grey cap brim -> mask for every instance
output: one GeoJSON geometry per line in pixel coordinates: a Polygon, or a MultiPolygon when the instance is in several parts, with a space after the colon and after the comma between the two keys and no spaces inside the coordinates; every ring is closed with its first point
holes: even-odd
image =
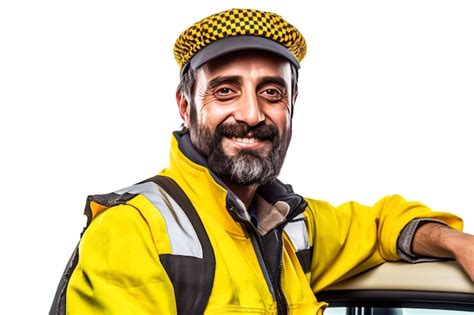
{"type": "Polygon", "coordinates": [[[282,45],[272,40],[263,37],[248,35],[244,35],[240,36],[236,36],[224,38],[213,42],[209,44],[196,53],[188,63],[184,65],[181,71],[181,76],[190,69],[196,69],[213,59],[238,51],[249,50],[261,50],[270,52],[280,56],[288,60],[295,65],[298,70],[301,67],[298,61],[288,49],[282,45]]]}

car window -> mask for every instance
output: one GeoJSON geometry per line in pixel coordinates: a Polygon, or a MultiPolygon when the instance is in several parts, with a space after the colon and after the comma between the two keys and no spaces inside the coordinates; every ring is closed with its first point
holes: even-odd
{"type": "MultiPolygon", "coordinates": [[[[436,309],[431,309],[409,308],[390,308],[391,314],[410,315],[463,315],[468,314],[472,315],[474,313],[471,311],[444,310],[436,309]]],[[[353,313],[348,312],[348,308],[344,307],[330,307],[325,310],[324,315],[338,315],[357,314],[357,312],[353,313]]],[[[374,308],[374,312],[372,314],[387,314],[389,313],[384,311],[384,308],[374,308]]],[[[390,309],[385,309],[386,310],[390,309]]]]}
{"type": "Polygon", "coordinates": [[[403,311],[403,315],[451,315],[461,315],[468,314],[472,315],[474,313],[471,311],[467,312],[467,311],[444,310],[424,309],[407,308],[403,308],[402,311],[403,311]]]}

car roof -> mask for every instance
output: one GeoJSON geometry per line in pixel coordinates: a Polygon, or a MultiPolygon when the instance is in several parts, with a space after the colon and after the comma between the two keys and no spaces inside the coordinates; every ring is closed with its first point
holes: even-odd
{"type": "Polygon", "coordinates": [[[418,263],[414,264],[402,262],[388,262],[361,274],[333,285],[324,290],[401,290],[434,291],[468,293],[474,294],[474,284],[468,277],[455,261],[440,261],[434,262],[418,263]]]}
{"type": "Polygon", "coordinates": [[[440,261],[434,262],[413,264],[402,262],[395,262],[385,263],[375,268],[356,276],[333,285],[316,294],[319,300],[329,302],[330,306],[341,307],[371,307],[392,308],[409,307],[451,310],[474,311],[474,284],[455,261],[440,261]]]}

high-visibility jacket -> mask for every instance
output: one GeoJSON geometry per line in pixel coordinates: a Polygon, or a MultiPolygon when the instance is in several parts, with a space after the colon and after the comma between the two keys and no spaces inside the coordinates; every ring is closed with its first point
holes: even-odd
{"type": "Polygon", "coordinates": [[[336,208],[325,202],[301,197],[277,180],[262,186],[257,190],[259,227],[253,226],[241,201],[206,167],[206,163],[191,144],[188,134],[175,132],[172,138],[170,165],[159,174],[173,180],[189,199],[196,212],[189,214],[161,187],[152,182],[144,182],[114,193],[115,200],[88,199],[91,221],[80,242],[78,259],[66,289],[66,306],[68,314],[168,314],[185,313],[227,314],[321,314],[327,304],[317,299],[319,291],[332,284],[380,264],[387,260],[398,260],[397,239],[404,226],[415,218],[432,218],[443,221],[455,229],[462,229],[462,220],[448,213],[434,212],[419,202],[409,202],[397,195],[387,196],[372,206],[365,206],[352,201],[336,208]]]}

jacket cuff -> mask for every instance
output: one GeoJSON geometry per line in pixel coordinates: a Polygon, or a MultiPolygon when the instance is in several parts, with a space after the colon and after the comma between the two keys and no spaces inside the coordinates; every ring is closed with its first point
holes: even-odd
{"type": "Polygon", "coordinates": [[[448,226],[445,222],[439,220],[426,218],[422,218],[420,219],[415,219],[409,222],[403,229],[398,238],[397,243],[397,252],[401,259],[404,261],[412,263],[438,261],[444,259],[422,256],[420,256],[412,252],[412,245],[416,231],[422,226],[427,223],[438,223],[443,225],[448,226]]]}

